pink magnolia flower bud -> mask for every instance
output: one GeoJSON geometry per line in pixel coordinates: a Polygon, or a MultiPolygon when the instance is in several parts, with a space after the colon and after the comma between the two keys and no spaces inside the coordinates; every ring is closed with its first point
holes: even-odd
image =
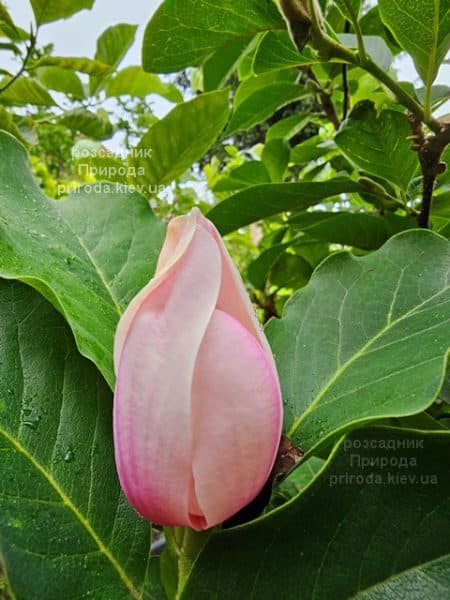
{"type": "Polygon", "coordinates": [[[155,277],[133,300],[122,317],[117,330],[114,351],[117,380],[114,404],[114,430],[116,462],[122,487],[130,502],[141,515],[158,524],[206,529],[224,521],[249,503],[261,490],[274,464],[281,433],[282,407],[279,383],[270,347],[258,323],[243,284],[216,229],[198,210],[194,209],[190,214],[171,220],[160,256],[155,277]]]}

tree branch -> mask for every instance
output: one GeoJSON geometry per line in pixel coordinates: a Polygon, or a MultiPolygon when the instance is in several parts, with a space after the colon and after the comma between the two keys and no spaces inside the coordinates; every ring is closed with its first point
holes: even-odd
{"type": "Polygon", "coordinates": [[[26,47],[26,52],[25,56],[22,60],[22,64],[18,72],[1,87],[0,88],[0,94],[4,92],[18,80],[25,71],[27,67],[29,61],[36,46],[38,27],[34,33],[32,24],[30,30],[30,39],[29,43],[26,47]]]}
{"type": "Polygon", "coordinates": [[[440,127],[438,131],[430,135],[426,136],[423,130],[422,124],[412,112],[407,115],[411,125],[412,133],[410,138],[413,142],[412,148],[418,152],[420,162],[423,176],[423,193],[421,210],[417,218],[419,227],[428,229],[434,189],[437,176],[445,171],[446,165],[441,162],[442,153],[446,147],[450,142],[450,121],[445,121],[439,122],[440,127]]]}

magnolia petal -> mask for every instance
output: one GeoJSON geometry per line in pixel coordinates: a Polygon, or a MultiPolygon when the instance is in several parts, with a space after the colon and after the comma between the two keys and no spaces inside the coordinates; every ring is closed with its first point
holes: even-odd
{"type": "Polygon", "coordinates": [[[175,261],[165,258],[164,275],[156,286],[149,286],[135,304],[130,321],[123,326],[126,338],[118,343],[123,345],[118,351],[120,357],[114,407],[114,429],[116,460],[121,484],[132,505],[145,517],[158,523],[169,525],[189,525],[190,493],[192,486],[192,465],[191,390],[197,354],[217,301],[221,275],[221,260],[217,245],[203,228],[197,227],[194,219],[194,227],[190,221],[177,234],[183,249],[173,244],[175,261]]]}
{"type": "Polygon", "coordinates": [[[197,228],[197,216],[191,212],[190,214],[172,219],[168,226],[163,247],[160,254],[154,278],[135,296],[128,306],[121,318],[117,327],[114,342],[114,364],[116,375],[117,375],[120,358],[125,340],[134,318],[141,305],[152,291],[158,287],[167,277],[170,277],[179,260],[183,257],[192,241],[195,232],[197,228]]]}
{"type": "Polygon", "coordinates": [[[258,339],[270,358],[274,367],[275,365],[270,347],[266,337],[257,319],[254,308],[251,302],[247,291],[238,270],[234,264],[220,235],[213,223],[203,216],[198,209],[194,209],[197,213],[197,222],[211,233],[220,250],[222,259],[222,279],[217,308],[231,315],[243,325],[258,339]]]}
{"type": "Polygon", "coordinates": [[[192,417],[193,445],[192,463],[196,502],[200,510],[197,514],[191,512],[191,526],[197,529],[210,527],[225,520],[242,508],[258,494],[269,476],[275,459],[281,433],[282,419],[281,395],[277,375],[268,356],[256,338],[234,318],[220,310],[215,310],[198,353],[192,392],[192,417]]]}

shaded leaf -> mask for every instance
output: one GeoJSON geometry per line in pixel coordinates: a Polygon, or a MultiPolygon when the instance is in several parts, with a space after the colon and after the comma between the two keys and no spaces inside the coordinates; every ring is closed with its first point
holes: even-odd
{"type": "Polygon", "coordinates": [[[402,597],[414,600],[441,600],[450,594],[450,506],[444,499],[450,491],[450,479],[447,460],[450,444],[449,433],[427,433],[394,429],[356,432],[348,441],[351,451],[342,443],[337,447],[321,472],[300,495],[284,507],[249,525],[217,533],[209,541],[197,560],[182,595],[183,600],[201,600],[217,597],[216,590],[220,590],[220,600],[246,600],[250,598],[298,598],[300,589],[302,598],[320,600],[351,600],[395,600],[402,597]],[[391,482],[386,471],[379,468],[381,459],[395,458],[397,453],[385,449],[388,442],[401,444],[401,455],[417,464],[416,468],[390,470],[391,482]],[[353,453],[361,462],[350,462],[353,453]]]}
{"type": "Polygon", "coordinates": [[[288,165],[290,156],[290,149],[288,143],[282,139],[278,138],[275,138],[265,143],[261,158],[270,176],[271,181],[274,183],[280,183],[284,180],[288,165]]]}
{"type": "Polygon", "coordinates": [[[335,212],[307,212],[290,218],[290,225],[302,231],[315,238],[332,243],[337,243],[367,250],[377,249],[393,235],[407,229],[416,228],[416,222],[413,218],[403,217],[390,214],[383,216],[365,213],[335,212]]]}
{"type": "Polygon", "coordinates": [[[258,161],[248,161],[221,177],[213,187],[214,192],[223,192],[232,191],[263,183],[270,183],[270,178],[266,168],[262,162],[258,161]]]}
{"type": "Polygon", "coordinates": [[[214,222],[220,231],[224,235],[251,223],[285,211],[302,210],[318,203],[322,200],[341,194],[363,191],[362,187],[357,183],[349,179],[338,178],[329,182],[287,183],[276,183],[253,186],[239,192],[215,206],[208,214],[208,218],[214,222]]]}

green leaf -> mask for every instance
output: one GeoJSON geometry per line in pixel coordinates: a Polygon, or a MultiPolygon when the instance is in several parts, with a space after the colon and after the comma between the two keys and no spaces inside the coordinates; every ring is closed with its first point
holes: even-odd
{"type": "MultiPolygon", "coordinates": [[[[6,102],[7,104],[19,106],[30,104],[47,107],[54,106],[56,105],[55,101],[45,88],[37,81],[28,77],[20,77],[15,81],[4,91],[0,95],[0,102],[6,102]]],[[[9,78],[2,80],[1,86],[4,86],[7,82],[9,78]]]]}
{"type": "Polygon", "coordinates": [[[30,66],[32,69],[46,66],[52,66],[84,73],[91,75],[103,75],[109,73],[112,67],[97,60],[79,57],[44,56],[30,66]]]}
{"type": "Polygon", "coordinates": [[[131,164],[136,168],[136,172],[144,170],[145,174],[137,174],[135,181],[146,189],[150,186],[170,183],[181,175],[207,152],[217,139],[227,123],[229,112],[228,89],[204,94],[188,102],[178,105],[164,118],[153,125],[140,141],[131,158],[131,164]],[[150,156],[143,156],[146,151],[150,156]]]}
{"type": "Polygon", "coordinates": [[[288,143],[282,139],[278,138],[274,138],[265,144],[261,158],[270,176],[271,181],[274,183],[280,183],[284,180],[288,165],[290,156],[290,149],[288,143]]]}
{"type": "Polygon", "coordinates": [[[313,270],[306,260],[300,256],[286,252],[279,257],[272,266],[268,275],[269,284],[277,287],[278,289],[285,288],[297,289],[306,285],[311,277],[313,270]]]}
{"type": "Polygon", "coordinates": [[[146,284],[153,274],[165,229],[154,216],[146,201],[140,196],[119,185],[101,183],[80,188],[65,200],[53,201],[43,196],[29,169],[27,156],[23,147],[5,132],[0,134],[0,215],[0,276],[9,279],[19,279],[36,288],[63,313],[72,329],[81,353],[94,361],[111,386],[114,382],[112,359],[113,336],[120,315],[137,292],[146,284]]]}
{"type": "Polygon", "coordinates": [[[267,331],[278,365],[285,406],[285,426],[287,434],[309,451],[324,439],[358,423],[391,416],[404,416],[421,412],[433,402],[441,387],[450,343],[450,289],[448,282],[450,271],[450,242],[428,231],[415,230],[401,233],[392,238],[378,251],[362,258],[357,258],[347,253],[336,254],[324,261],[315,272],[308,286],[289,301],[282,319],[270,323],[267,331]]]}
{"type": "Polygon", "coordinates": [[[291,154],[291,162],[300,165],[305,164],[311,161],[316,160],[332,153],[338,153],[335,143],[331,140],[325,139],[320,135],[316,135],[299,144],[292,149],[291,154]]]}
{"type": "Polygon", "coordinates": [[[321,600],[394,600],[400,598],[415,600],[442,600],[450,595],[450,519],[448,503],[444,501],[450,492],[450,479],[447,460],[450,444],[449,433],[427,433],[396,429],[380,429],[358,432],[337,447],[321,472],[301,494],[287,505],[248,525],[214,534],[196,561],[182,595],[182,600],[204,600],[221,596],[219,600],[246,600],[250,598],[299,598],[321,600]],[[393,458],[398,462],[398,453],[414,465],[404,469],[382,469],[379,462],[393,458]],[[388,442],[400,451],[385,450],[388,442]]]}
{"type": "Polygon", "coordinates": [[[357,183],[349,179],[337,178],[327,182],[273,183],[253,186],[239,192],[215,206],[208,214],[208,218],[212,220],[224,235],[251,223],[277,214],[285,211],[302,210],[314,205],[325,199],[344,193],[362,192],[363,188],[357,183]]]}
{"type": "MultiPolygon", "coordinates": [[[[138,25],[134,25],[121,23],[108,28],[98,37],[95,60],[110,66],[113,71],[117,68],[134,41],[138,25]]],[[[97,93],[104,80],[104,76],[97,77],[91,75],[90,82],[90,88],[91,94],[97,93]]]]}
{"type": "Polygon", "coordinates": [[[317,63],[319,60],[312,50],[308,47],[299,52],[292,42],[289,32],[285,31],[268,31],[261,39],[254,60],[253,67],[255,74],[261,74],[269,71],[289,68],[317,63]]]}
{"type": "Polygon", "coordinates": [[[0,2],[0,27],[2,27],[6,26],[6,29],[17,33],[17,30],[15,24],[3,2],[0,2]]]}
{"type": "Polygon", "coordinates": [[[412,2],[408,0],[379,0],[379,8],[382,20],[392,33],[402,48],[408,52],[413,58],[418,71],[427,89],[431,88],[441,63],[444,59],[450,46],[450,0],[427,0],[423,2],[412,2]]]}
{"type": "Polygon", "coordinates": [[[0,482],[0,547],[11,590],[16,598],[51,598],[86,597],[94,593],[105,598],[141,598],[141,591],[146,584],[151,536],[151,526],[136,514],[121,493],[115,469],[111,427],[112,411],[112,393],[94,366],[78,354],[71,332],[61,316],[35,291],[20,283],[0,280],[0,448],[2,475],[0,482]]]}
{"type": "Polygon", "coordinates": [[[270,178],[265,166],[262,162],[254,160],[246,162],[232,170],[217,181],[213,187],[213,191],[218,192],[227,192],[236,190],[263,183],[270,183],[270,178]]]}
{"type": "Polygon", "coordinates": [[[105,90],[107,96],[115,96],[128,95],[141,98],[145,98],[147,95],[156,94],[164,97],[168,100],[172,102],[178,103],[183,101],[183,96],[179,89],[173,84],[163,82],[157,75],[146,73],[140,66],[130,66],[119,72],[106,83],[105,90]]]}
{"type": "Polygon", "coordinates": [[[13,115],[2,106],[0,104],[0,130],[6,131],[14,136],[18,139],[23,143],[25,143],[25,141],[20,130],[16,124],[13,115]]]}
{"type": "Polygon", "coordinates": [[[305,212],[290,219],[290,225],[317,239],[332,243],[336,243],[368,250],[377,249],[393,235],[407,229],[416,228],[416,221],[412,218],[388,214],[382,217],[377,215],[365,213],[335,212],[305,212]]]}
{"type": "Polygon", "coordinates": [[[358,19],[361,8],[362,0],[334,0],[334,3],[345,18],[347,18],[350,22],[354,22],[358,19]]]}
{"type": "Polygon", "coordinates": [[[299,83],[291,82],[276,82],[256,91],[238,104],[234,111],[226,132],[229,135],[241,130],[247,130],[269,118],[279,109],[286,105],[298,100],[308,94],[303,87],[299,83]]]}
{"type": "Polygon", "coordinates": [[[266,137],[266,142],[267,142],[273,139],[281,139],[288,141],[302,131],[311,120],[311,115],[308,113],[298,113],[285,118],[278,121],[267,130],[266,137]]]}
{"type": "Polygon", "coordinates": [[[378,115],[373,103],[369,101],[362,101],[355,106],[335,137],[336,144],[349,160],[359,168],[369,173],[386,179],[406,190],[418,167],[418,154],[411,149],[411,145],[407,138],[412,134],[406,115],[394,110],[382,110],[378,115]]]}
{"type": "Polygon", "coordinates": [[[83,108],[79,108],[66,112],[59,120],[60,123],[72,130],[83,134],[95,140],[103,140],[111,137],[113,133],[113,126],[107,118],[103,117],[101,113],[95,113],[83,108]]]}
{"type": "Polygon", "coordinates": [[[242,56],[247,52],[254,42],[254,36],[250,36],[232,40],[206,59],[202,66],[203,76],[203,87],[204,91],[210,91],[224,87],[235,70],[242,56]]]}
{"type": "Polygon", "coordinates": [[[43,24],[62,19],[66,19],[78,12],[84,9],[91,9],[95,0],[30,0],[37,24],[43,24]]]}
{"type": "Polygon", "coordinates": [[[136,514],[121,493],[115,469],[111,425],[112,401],[111,392],[94,366],[78,354],[71,332],[61,316],[36,292],[20,283],[0,280],[0,448],[2,475],[0,482],[0,547],[11,590],[16,598],[42,598],[87,597],[93,593],[106,598],[141,598],[143,590],[150,591],[154,584],[149,580],[151,525],[136,514]]]}
{"type": "Polygon", "coordinates": [[[85,95],[83,85],[80,79],[75,72],[57,67],[52,67],[41,67],[37,69],[37,75],[41,83],[48,89],[64,93],[69,95],[76,99],[84,99],[85,95]]]}
{"type": "Polygon", "coordinates": [[[253,36],[260,32],[275,29],[285,29],[284,21],[272,0],[249,0],[237,6],[235,0],[224,0],[219,3],[212,3],[208,0],[165,0],[159,7],[146,28],[143,44],[143,67],[146,71],[158,73],[168,73],[182,70],[187,67],[200,65],[206,58],[236,40],[253,36]]]}

